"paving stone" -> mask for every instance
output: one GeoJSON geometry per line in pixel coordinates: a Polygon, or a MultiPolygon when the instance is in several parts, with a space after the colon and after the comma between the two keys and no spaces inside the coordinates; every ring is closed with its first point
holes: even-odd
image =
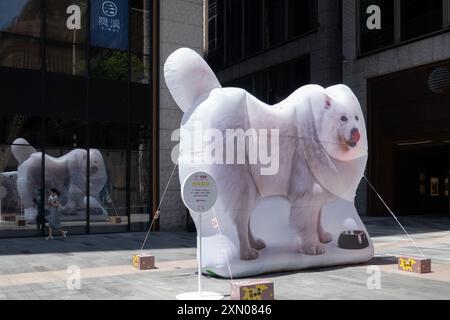
{"type": "MultiPolygon", "coordinates": [[[[0,299],[106,299],[110,300],[135,299],[175,299],[177,294],[197,290],[197,279],[194,267],[146,272],[136,272],[131,267],[130,262],[132,254],[140,250],[145,233],[127,233],[123,234],[71,236],[69,240],[50,243],[39,238],[15,239],[1,239],[2,245],[0,252],[0,299]],[[66,268],[70,265],[78,265],[81,269],[81,290],[68,290],[66,283],[66,268]],[[37,278],[32,283],[10,286],[2,284],[1,276],[7,274],[12,276],[31,273],[37,278]],[[63,277],[49,281],[40,281],[39,277],[57,272],[63,277]],[[100,270],[110,270],[106,268],[117,268],[120,272],[113,276],[102,275],[100,270]]],[[[275,294],[277,299],[445,299],[450,297],[450,274],[438,273],[425,277],[412,277],[395,271],[396,261],[395,256],[407,254],[417,255],[417,250],[408,240],[392,218],[372,218],[364,217],[363,219],[375,244],[376,256],[368,265],[380,266],[381,273],[381,290],[368,290],[367,285],[367,266],[348,266],[266,275],[275,281],[275,294]]],[[[441,270],[450,270],[450,219],[414,217],[401,219],[425,254],[434,260],[435,266],[441,270]]],[[[144,252],[150,252],[156,256],[156,264],[164,265],[166,261],[195,260],[195,233],[152,233],[144,252]]],[[[229,300],[230,279],[203,278],[204,290],[220,292],[229,300]]]]}

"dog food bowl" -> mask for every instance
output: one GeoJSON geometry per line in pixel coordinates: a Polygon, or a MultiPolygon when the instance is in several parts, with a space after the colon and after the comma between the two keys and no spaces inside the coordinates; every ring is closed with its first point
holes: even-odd
{"type": "Polygon", "coordinates": [[[360,250],[369,247],[369,242],[367,237],[364,231],[356,230],[354,231],[345,231],[340,234],[338,241],[338,247],[342,249],[353,250],[360,250]]]}

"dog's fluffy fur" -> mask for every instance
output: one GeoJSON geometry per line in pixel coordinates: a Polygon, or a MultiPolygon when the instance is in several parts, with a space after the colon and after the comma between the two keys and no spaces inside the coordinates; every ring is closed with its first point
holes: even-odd
{"type": "Polygon", "coordinates": [[[232,217],[236,227],[240,246],[240,256],[242,260],[252,260],[258,258],[258,251],[265,247],[264,241],[254,237],[250,228],[250,215],[259,199],[271,196],[283,196],[291,202],[290,223],[299,236],[299,252],[309,255],[320,255],[325,253],[324,244],[332,242],[332,235],[324,230],[321,223],[321,213],[323,206],[339,197],[352,196],[361,174],[357,162],[367,153],[367,141],[363,115],[357,99],[348,87],[341,85],[325,89],[319,86],[313,85],[302,87],[285,100],[274,106],[266,105],[244,90],[235,88],[222,88],[211,70],[199,55],[188,49],[180,49],[171,55],[166,62],[165,71],[166,82],[174,98],[186,115],[182,122],[186,125],[193,118],[200,120],[209,128],[219,129],[223,132],[228,129],[269,129],[270,140],[270,129],[279,129],[280,141],[279,170],[275,175],[265,176],[260,174],[261,165],[239,164],[210,165],[208,170],[216,180],[222,201],[232,217]]]}

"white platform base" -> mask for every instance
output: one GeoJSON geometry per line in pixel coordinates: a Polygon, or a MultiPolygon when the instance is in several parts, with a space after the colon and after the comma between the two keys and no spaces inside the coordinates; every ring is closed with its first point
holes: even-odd
{"type": "Polygon", "coordinates": [[[178,300],[221,300],[225,297],[224,296],[218,293],[212,292],[201,292],[195,291],[197,292],[192,292],[184,293],[177,295],[176,298],[178,300]]]}

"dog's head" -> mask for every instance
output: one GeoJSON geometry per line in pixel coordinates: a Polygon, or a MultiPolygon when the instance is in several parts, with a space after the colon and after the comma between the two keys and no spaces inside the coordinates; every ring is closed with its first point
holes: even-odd
{"type": "Polygon", "coordinates": [[[350,88],[344,85],[338,85],[314,92],[311,96],[311,105],[314,121],[315,131],[320,142],[330,156],[335,159],[342,161],[349,161],[357,159],[367,154],[367,136],[364,118],[360,104],[350,88]]]}
{"type": "Polygon", "coordinates": [[[96,149],[91,149],[90,152],[90,165],[89,170],[90,176],[90,180],[94,182],[100,182],[101,186],[102,189],[104,182],[107,178],[107,172],[105,163],[102,155],[100,151],[96,149]]]}

